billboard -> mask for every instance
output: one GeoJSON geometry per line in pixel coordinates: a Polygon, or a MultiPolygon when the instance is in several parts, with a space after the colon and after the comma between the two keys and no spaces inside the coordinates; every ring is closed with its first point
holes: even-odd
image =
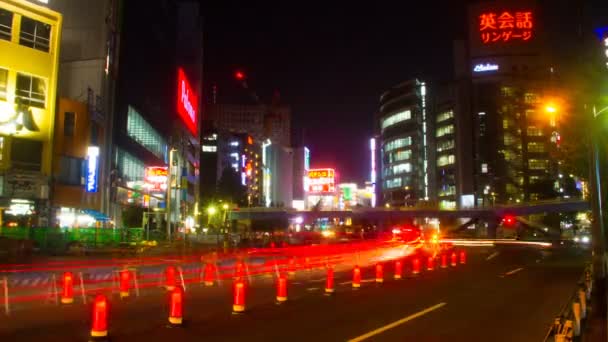
{"type": "Polygon", "coordinates": [[[97,192],[98,190],[99,164],[98,166],[99,154],[99,147],[95,146],[89,146],[87,149],[87,157],[86,178],[85,182],[86,192],[97,192]]]}
{"type": "Polygon", "coordinates": [[[146,167],[145,175],[144,179],[145,185],[149,192],[156,192],[163,193],[167,190],[168,176],[168,167],[146,167]]]}
{"type": "Polygon", "coordinates": [[[334,169],[328,168],[324,169],[310,169],[308,172],[308,181],[307,183],[308,187],[307,191],[310,193],[330,193],[335,192],[335,173],[334,169]]]}
{"type": "Polygon", "coordinates": [[[522,54],[536,53],[539,47],[541,24],[533,1],[523,1],[515,2],[498,1],[480,3],[469,7],[469,38],[471,57],[522,54]]]}
{"type": "Polygon", "coordinates": [[[178,79],[177,110],[180,117],[190,132],[195,136],[197,136],[198,128],[198,100],[196,92],[192,90],[192,88],[187,78],[183,69],[179,67],[178,72],[178,79]]]}

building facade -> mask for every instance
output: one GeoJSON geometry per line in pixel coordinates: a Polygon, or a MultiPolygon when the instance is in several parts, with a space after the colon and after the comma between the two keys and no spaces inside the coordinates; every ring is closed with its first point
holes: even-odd
{"type": "Polygon", "coordinates": [[[427,88],[424,82],[415,79],[401,83],[385,92],[381,97],[377,123],[379,133],[378,137],[379,156],[382,202],[390,206],[414,206],[419,200],[429,200],[429,175],[430,171],[428,161],[429,131],[427,127],[427,88]]]}
{"type": "Polygon", "coordinates": [[[50,206],[49,197],[53,168],[52,163],[56,108],[56,92],[59,73],[59,59],[62,23],[62,16],[57,12],[29,1],[15,0],[0,1],[0,73],[0,175],[2,218],[6,224],[25,226],[49,226],[53,214],[50,206]]]}

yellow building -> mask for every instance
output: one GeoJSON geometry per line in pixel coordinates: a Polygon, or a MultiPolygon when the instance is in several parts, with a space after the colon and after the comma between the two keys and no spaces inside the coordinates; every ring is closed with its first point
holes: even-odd
{"type": "Polygon", "coordinates": [[[61,32],[62,18],[60,14],[33,2],[21,0],[1,0],[0,5],[0,178],[0,207],[4,208],[5,224],[46,225],[49,213],[48,205],[50,178],[52,174],[53,137],[54,131],[60,36],[61,32]]]}

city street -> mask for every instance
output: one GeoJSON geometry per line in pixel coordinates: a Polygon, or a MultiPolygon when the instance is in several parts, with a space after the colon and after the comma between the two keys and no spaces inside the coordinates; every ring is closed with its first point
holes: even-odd
{"type": "MultiPolygon", "coordinates": [[[[166,341],[170,339],[184,341],[240,341],[276,341],[280,340],[307,341],[314,339],[320,341],[401,341],[408,340],[431,341],[541,341],[554,318],[567,303],[582,272],[586,257],[581,250],[557,250],[526,247],[469,248],[467,264],[443,269],[437,266],[434,271],[423,270],[419,276],[411,276],[410,261],[405,259],[404,280],[393,280],[392,262],[386,264],[383,285],[373,283],[373,268],[363,268],[362,287],[358,290],[351,289],[351,272],[336,272],[336,293],[330,297],[323,295],[324,275],[322,270],[310,272],[302,271],[289,283],[289,301],[281,306],[274,303],[275,290],[273,277],[267,276],[255,279],[247,291],[247,312],[240,315],[231,314],[231,288],[225,280],[221,286],[207,287],[197,284],[191,285],[186,289],[184,327],[167,329],[167,305],[161,289],[133,300],[120,302],[117,297],[112,299],[109,333],[113,341],[166,341]]],[[[44,306],[34,309],[14,312],[0,327],[0,335],[18,341],[41,339],[48,341],[74,341],[87,339],[90,327],[90,305],[76,305],[69,307],[44,306]]]]}

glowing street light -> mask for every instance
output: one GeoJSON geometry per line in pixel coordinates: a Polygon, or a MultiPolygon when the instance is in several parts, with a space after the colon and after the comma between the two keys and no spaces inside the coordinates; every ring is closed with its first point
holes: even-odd
{"type": "Polygon", "coordinates": [[[553,105],[550,104],[546,106],[545,110],[549,113],[555,113],[557,112],[557,108],[553,105]]]}
{"type": "Polygon", "coordinates": [[[207,208],[207,212],[210,216],[214,215],[217,211],[217,209],[213,206],[211,206],[207,208]]]}
{"type": "Polygon", "coordinates": [[[228,204],[223,204],[222,207],[225,211],[226,210],[229,208],[228,204]]]}

